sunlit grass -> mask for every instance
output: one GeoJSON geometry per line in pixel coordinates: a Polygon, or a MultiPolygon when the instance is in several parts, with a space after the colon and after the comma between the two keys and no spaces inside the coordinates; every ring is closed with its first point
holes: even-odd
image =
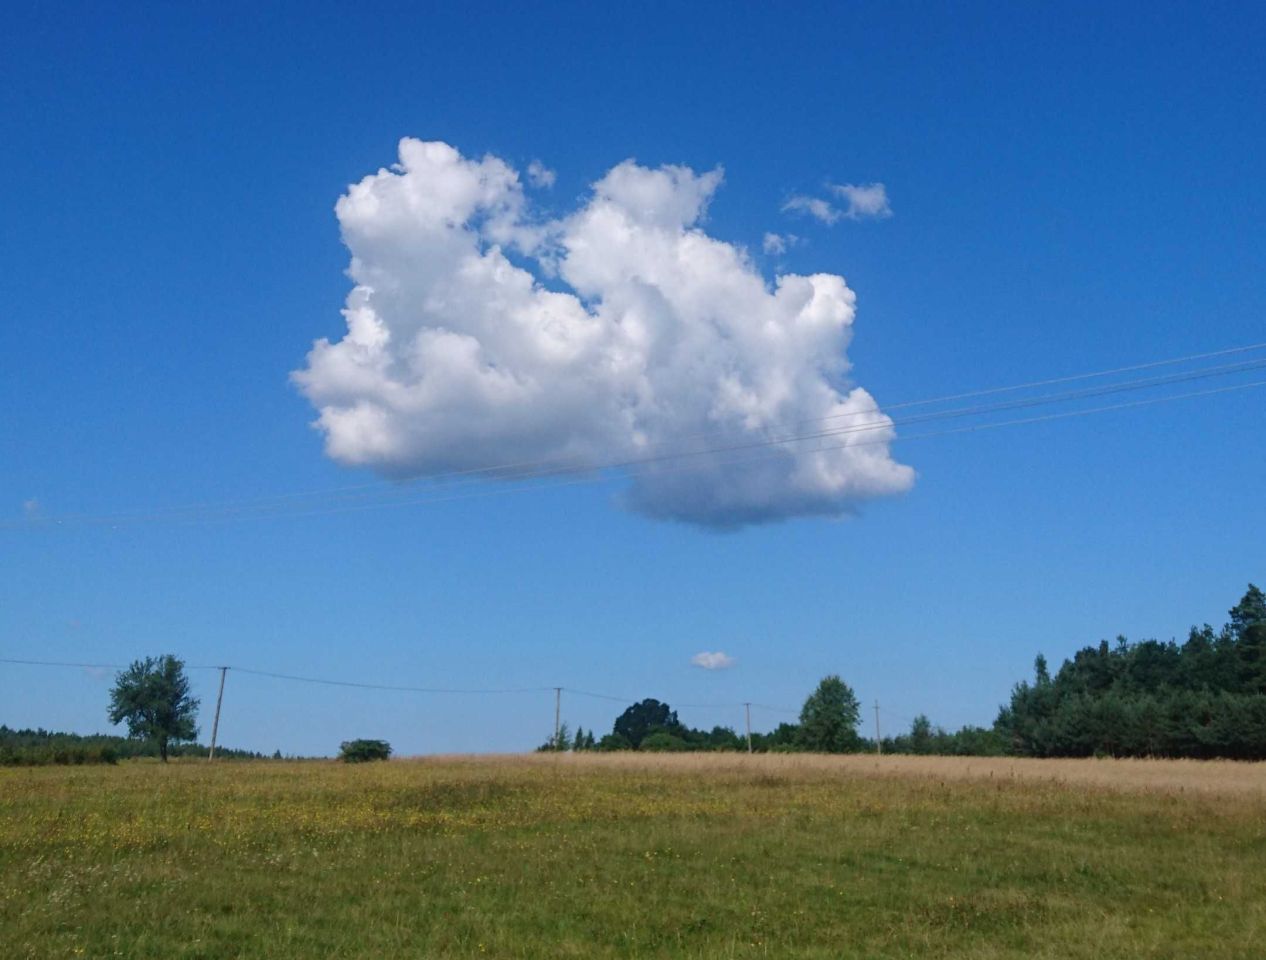
{"type": "Polygon", "coordinates": [[[1261,765],[1092,761],[628,755],[417,760],[349,766],[326,763],[128,763],[117,767],[0,770],[0,957],[734,957],[1261,957],[1266,936],[1266,768],[1261,765]]]}

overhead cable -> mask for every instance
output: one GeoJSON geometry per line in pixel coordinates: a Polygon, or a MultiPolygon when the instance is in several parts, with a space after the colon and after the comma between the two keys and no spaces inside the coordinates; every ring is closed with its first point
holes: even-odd
{"type": "MultiPolygon", "coordinates": [[[[492,479],[510,483],[562,477],[566,481],[593,482],[606,478],[590,476],[612,470],[635,470],[678,460],[784,446],[944,420],[984,416],[1012,410],[1024,409],[1243,373],[1266,368],[1266,357],[1156,377],[1143,378],[1060,393],[940,411],[893,419],[878,409],[834,416],[871,416],[873,421],[835,427],[815,432],[762,438],[706,448],[675,451],[596,464],[559,466],[560,460],[525,461],[433,476],[422,497],[379,496],[395,492],[377,483],[374,494],[363,493],[344,498],[358,501],[343,506],[338,504],[286,505],[273,498],[215,506],[208,504],[96,515],[78,514],[0,523],[0,527],[12,528],[54,524],[110,524],[147,521],[213,521],[274,516],[301,517],[379,507],[444,501],[461,498],[444,496],[451,490],[492,479]],[[380,499],[365,501],[371,495],[380,499]]],[[[1157,397],[1149,401],[983,425],[979,429],[1062,418],[1238,390],[1260,385],[1255,381],[1223,389],[1157,397]]],[[[1116,372],[1152,368],[1180,361],[1170,360],[1045,381],[1033,381],[1028,387],[1089,378],[1116,372]]],[[[962,429],[910,436],[882,437],[881,443],[975,431],[962,429]]],[[[1023,389],[1018,386],[959,394],[943,400],[1023,389]]],[[[1206,357],[1249,351],[1266,343],[1195,356],[1206,357]]],[[[892,405],[888,409],[940,402],[931,400],[892,405]]],[[[865,445],[865,441],[853,441],[838,446],[865,445]]]]}

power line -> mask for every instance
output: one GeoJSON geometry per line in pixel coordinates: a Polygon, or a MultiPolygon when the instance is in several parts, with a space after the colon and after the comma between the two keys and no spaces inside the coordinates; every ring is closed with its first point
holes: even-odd
{"type": "MultiPolygon", "coordinates": [[[[894,419],[880,409],[853,411],[799,422],[818,423],[848,417],[873,416],[872,422],[840,427],[815,433],[766,437],[720,447],[678,450],[598,463],[586,463],[578,457],[544,459],[506,463],[435,474],[420,481],[439,486],[440,490],[489,480],[516,481],[576,473],[633,468],[675,459],[706,456],[735,450],[789,444],[801,441],[878,430],[931,421],[972,416],[1075,400],[1244,372],[1266,367],[1265,358],[1158,377],[1139,379],[1088,389],[894,419]]],[[[889,410],[926,405],[987,394],[1009,392],[1033,386],[1091,378],[1125,370],[1150,368],[1178,362],[1171,360],[1034,383],[1013,387],[995,388],[947,397],[890,405],[884,408],[889,410]]],[[[340,499],[351,499],[378,495],[382,484],[370,484],[376,490],[340,499]]],[[[1202,356],[1241,352],[1266,345],[1262,344],[1202,356]]],[[[690,438],[680,438],[671,442],[678,443],[690,438]]],[[[702,436],[721,436],[716,432],[702,436]]]]}
{"type": "MultiPolygon", "coordinates": [[[[852,425],[814,433],[770,437],[724,446],[674,452],[607,462],[583,468],[595,471],[632,468],[677,459],[794,443],[940,420],[988,414],[1089,398],[1266,368],[1266,358],[1160,377],[1147,378],[1099,387],[995,404],[949,410],[900,419],[888,418],[881,410],[861,411],[821,418],[827,420],[843,416],[873,415],[879,418],[873,422],[852,425]]],[[[572,473],[578,468],[569,468],[561,470],[522,472],[515,476],[494,479],[534,479],[539,476],[549,477],[558,473],[572,473]]],[[[490,467],[480,469],[502,472],[509,467],[490,467]]]]}
{"type": "Polygon", "coordinates": [[[901,440],[912,440],[974,432],[997,428],[1023,425],[1089,416],[1112,411],[1139,408],[1163,403],[1229,393],[1258,387],[1266,386],[1266,380],[1257,380],[1218,388],[1107,405],[1079,410],[1061,412],[983,424],[979,424],[931,433],[896,439],[901,440]]]}
{"type": "MultiPolygon", "coordinates": [[[[822,439],[938,420],[980,415],[1083,399],[1201,379],[1266,368],[1266,359],[1157,378],[1150,378],[1060,394],[940,412],[902,419],[889,418],[877,410],[873,412],[883,418],[875,422],[853,425],[815,433],[794,435],[750,441],[726,446],[615,461],[592,468],[596,470],[619,469],[649,465],[668,460],[784,445],[809,440],[822,439]]],[[[535,479],[534,474],[528,474],[523,479],[535,479]]]]}
{"type": "MultiPolygon", "coordinates": [[[[547,686],[508,688],[441,688],[404,685],[392,685],[302,676],[230,665],[185,665],[185,669],[229,671],[285,681],[360,689],[428,694],[456,695],[520,694],[549,692],[566,693],[628,704],[637,703],[646,698],[634,698],[583,690],[562,686],[547,686]]],[[[76,668],[127,669],[126,665],[114,664],[0,658],[0,663],[76,668]]],[[[771,711],[793,713],[798,711],[751,702],[727,703],[678,703],[677,707],[688,709],[733,709],[747,705],[771,711]]]]}
{"type": "MultiPolygon", "coordinates": [[[[1011,385],[980,389],[954,394],[884,405],[883,410],[905,409],[1080,381],[1240,354],[1266,349],[1266,341],[1212,351],[1072,375],[1044,379],[1011,385]]],[[[573,464],[568,469],[577,469],[576,457],[521,461],[488,466],[446,471],[431,475],[421,482],[433,482],[475,475],[492,474],[493,478],[507,470],[517,470],[549,464],[573,464]]],[[[265,500],[318,496],[370,489],[382,489],[381,480],[367,483],[328,488],[322,490],[279,494],[265,500]]],[[[796,427],[847,416],[857,416],[883,412],[877,411],[859,411],[797,421],[796,427]]],[[[724,435],[719,431],[708,432],[677,438],[673,443],[724,435]]]]}
{"type": "MultiPolygon", "coordinates": [[[[1266,349],[1266,341],[1178,357],[1010,385],[968,391],[954,394],[883,405],[885,410],[905,409],[985,396],[1112,376],[1266,349]]],[[[240,498],[236,500],[204,502],[156,509],[152,512],[174,512],[205,508],[223,508],[264,504],[306,497],[323,496],[362,490],[377,490],[385,486],[381,480],[307,491],[297,491],[253,498],[240,498]]],[[[479,474],[496,474],[507,470],[538,466],[547,463],[575,463],[575,457],[513,462],[490,466],[446,471],[430,475],[424,482],[433,482],[479,474]]],[[[797,426],[848,416],[865,415],[869,410],[798,421],[797,426]]],[[[722,435],[718,430],[677,438],[676,442],[722,435]]]]}
{"type": "MultiPolygon", "coordinates": [[[[493,496],[607,482],[610,478],[602,475],[570,476],[523,477],[515,486],[476,489],[470,492],[449,495],[450,489],[442,488],[416,498],[373,501],[285,513],[228,515],[216,517],[188,518],[183,522],[230,522],[245,519],[267,519],[273,517],[300,519],[391,507],[437,504],[493,496]]],[[[1265,386],[1266,380],[1256,380],[1224,387],[1088,408],[980,424],[904,436],[886,437],[873,440],[851,440],[844,443],[818,446],[817,452],[879,444],[900,443],[979,432],[988,430],[1090,416],[1112,411],[1140,408],[1157,404],[1230,393],[1265,386]]],[[[717,461],[715,466],[736,466],[781,455],[780,449],[770,452],[767,448],[788,441],[771,441],[748,448],[748,455],[717,461]]],[[[100,524],[116,522],[109,517],[99,517],[82,521],[100,524]]],[[[677,472],[696,469],[695,464],[677,465],[677,472]]],[[[672,467],[657,468],[659,473],[675,472],[672,467]]],[[[823,435],[814,439],[822,439],[832,435],[823,435]]]]}
{"type": "Polygon", "coordinates": [[[888,409],[894,409],[967,399],[989,395],[1035,388],[1110,376],[1224,356],[1239,354],[1266,349],[1266,341],[1209,352],[1131,365],[1088,373],[1039,380],[1017,385],[982,389],[936,399],[906,402],[888,406],[888,409]]]}
{"type": "MultiPolygon", "coordinates": [[[[239,673],[292,682],[369,690],[437,695],[473,695],[518,694],[556,692],[556,722],[561,708],[561,694],[566,693],[606,701],[634,705],[645,699],[584,690],[562,686],[548,686],[509,688],[440,688],[403,685],[392,685],[301,676],[229,665],[185,665],[186,670],[221,670],[220,696],[223,691],[223,679],[226,672],[231,670],[239,673]]],[[[751,701],[714,703],[699,703],[677,702],[673,709],[720,710],[736,710],[742,708],[748,711],[750,725],[750,708],[797,717],[801,710],[751,701]]],[[[126,665],[111,663],[91,663],[5,658],[0,658],[0,663],[71,668],[104,669],[127,669],[126,665]]],[[[883,712],[890,717],[912,725],[912,718],[885,707],[883,712]]],[[[217,702],[216,719],[212,736],[214,745],[219,711],[217,702]]]]}
{"type": "MultiPolygon", "coordinates": [[[[882,410],[905,409],[985,396],[1093,379],[1266,349],[1266,341],[1213,351],[1073,375],[1051,378],[1006,386],[987,388],[938,397],[887,404],[873,411],[855,411],[798,421],[795,425],[799,426],[847,417],[882,414],[882,410]]],[[[510,470],[521,471],[556,463],[564,472],[579,469],[603,469],[625,465],[620,463],[592,466],[577,462],[577,457],[528,460],[440,472],[417,482],[440,482],[453,478],[476,476],[480,479],[505,479],[500,475],[510,470]]],[[[275,495],[276,499],[309,496],[320,496],[351,491],[382,488],[382,482],[371,482],[317,491],[275,495]]],[[[725,435],[720,430],[676,438],[672,443],[725,435]]],[[[1224,368],[1210,368],[1215,371],[1224,368]]]]}
{"type": "MultiPolygon", "coordinates": [[[[580,463],[576,457],[514,462],[431,475],[425,482],[439,486],[430,494],[443,493],[457,485],[493,479],[521,481],[575,473],[579,470],[599,472],[609,470],[630,469],[674,459],[776,446],[938,420],[980,415],[1068,401],[1255,370],[1266,365],[1264,358],[1152,378],[1145,378],[1076,391],[893,419],[879,409],[841,413],[800,423],[820,423],[845,417],[874,416],[878,420],[811,433],[761,439],[720,447],[672,451],[656,455],[592,464],[580,463]]],[[[361,490],[350,499],[393,492],[378,482],[304,493],[282,494],[269,497],[120,512],[95,516],[81,514],[52,519],[58,523],[114,523],[169,519],[237,519],[276,515],[295,516],[316,515],[310,512],[288,511],[287,501],[361,490]],[[220,511],[220,516],[200,517],[195,511],[220,511]],[[237,508],[238,513],[222,513],[237,508]]],[[[1264,349],[1266,342],[1221,350],[1075,375],[888,405],[888,411],[1091,379],[1264,349]]],[[[351,507],[413,503],[425,501],[391,498],[351,507]]],[[[30,520],[19,523],[0,523],[2,527],[45,525],[50,520],[30,520]]]]}
{"type": "MultiPolygon", "coordinates": [[[[556,689],[552,687],[497,688],[436,688],[401,685],[390,685],[300,676],[229,665],[195,665],[185,664],[184,668],[190,670],[230,670],[239,673],[295,682],[376,690],[436,694],[474,695],[493,694],[515,694],[539,692],[556,689]]],[[[0,658],[0,663],[61,667],[104,669],[128,669],[127,664],[87,663],[0,658]]]]}
{"type": "MultiPolygon", "coordinates": [[[[122,670],[129,669],[133,664],[103,663],[88,663],[61,661],[52,661],[8,658],[0,658],[0,663],[57,667],[65,667],[89,669],[113,669],[122,670]]],[[[227,667],[185,664],[183,669],[192,670],[211,670],[228,669],[227,667]]]]}
{"type": "MultiPolygon", "coordinates": [[[[551,687],[506,688],[497,689],[435,688],[413,686],[377,684],[300,676],[229,665],[196,665],[184,664],[186,670],[230,670],[239,673],[295,682],[388,691],[411,692],[429,694],[468,694],[472,695],[529,693],[555,689],[551,687]]],[[[0,658],[0,663],[43,666],[97,669],[128,669],[128,665],[107,663],[88,663],[0,658]]]]}
{"type": "MultiPolygon", "coordinates": [[[[795,427],[849,417],[865,416],[876,414],[885,417],[884,421],[874,426],[882,427],[888,425],[883,410],[906,409],[1098,378],[1266,349],[1266,341],[1213,351],[1073,375],[1044,379],[1013,385],[976,390],[938,397],[887,404],[872,411],[856,411],[797,421],[795,427]]],[[[567,458],[536,459],[440,472],[415,482],[433,483],[462,478],[485,479],[508,479],[503,475],[508,471],[535,471],[550,465],[557,471],[568,472],[581,469],[600,470],[627,465],[619,462],[589,466],[574,456],[567,458]]],[[[361,490],[372,492],[383,489],[380,481],[301,493],[280,494],[270,498],[263,498],[265,502],[309,496],[323,496],[361,490]]],[[[720,431],[711,431],[670,441],[674,443],[725,435],[720,431]]],[[[1206,376],[1227,368],[1211,368],[1197,375],[1206,376]]],[[[1249,362],[1256,367],[1261,361],[1249,362]]]]}
{"type": "MultiPolygon", "coordinates": [[[[799,714],[798,710],[771,706],[748,701],[740,702],[712,703],[688,703],[678,702],[674,706],[686,709],[733,709],[749,705],[758,708],[776,712],[793,713],[799,714]]],[[[608,701],[630,704],[638,703],[647,698],[635,698],[562,687],[563,692],[608,701]]]]}
{"type": "Polygon", "coordinates": [[[564,687],[562,692],[598,699],[617,702],[628,703],[639,702],[638,700],[625,697],[587,691],[577,689],[568,687],[564,687]]]}
{"type": "Polygon", "coordinates": [[[774,706],[755,702],[751,702],[750,706],[756,708],[772,712],[794,715],[798,716],[801,712],[800,710],[791,708],[774,706]]]}
{"type": "MultiPolygon", "coordinates": [[[[199,517],[183,518],[186,523],[232,522],[247,519],[326,517],[333,514],[357,512],[361,510],[436,504],[497,495],[583,484],[605,483],[608,477],[598,475],[574,476],[551,476],[523,477],[518,486],[500,486],[496,488],[484,488],[465,494],[447,495],[452,488],[441,488],[411,499],[394,499],[310,509],[281,514],[229,514],[216,517],[199,517]],[[541,480],[543,483],[529,484],[529,480],[541,480]]],[[[950,436],[1062,419],[1071,419],[1118,410],[1147,407],[1151,405],[1257,388],[1266,384],[1266,380],[1255,380],[1215,389],[1194,391],[1095,407],[980,424],[937,431],[876,439],[857,439],[836,445],[819,446],[817,452],[840,450],[845,447],[858,447],[950,436]]],[[[717,462],[716,466],[734,466],[762,460],[771,456],[764,448],[786,444],[786,438],[743,445],[742,450],[757,451],[756,456],[733,457],[717,462]]],[[[79,517],[77,522],[101,524],[120,522],[117,514],[98,517],[79,517]]],[[[821,439],[860,431],[852,429],[812,435],[807,438],[821,439]]],[[[695,470],[695,465],[686,465],[678,470],[695,470]]],[[[657,472],[672,472],[671,467],[660,467],[657,472]]],[[[0,526],[16,527],[20,524],[8,523],[0,526]]],[[[782,451],[775,451],[772,456],[780,456],[782,451]]],[[[1013,403],[1005,408],[1014,409],[1013,403]]]]}
{"type": "Polygon", "coordinates": [[[117,664],[87,663],[56,661],[49,661],[3,658],[0,658],[0,663],[61,667],[68,667],[90,669],[127,669],[126,665],[117,664]]]}
{"type": "Polygon", "coordinates": [[[553,690],[553,687],[503,688],[435,688],[401,685],[389,685],[308,677],[240,667],[229,667],[235,672],[295,682],[386,691],[407,692],[431,694],[475,695],[498,694],[517,694],[541,692],[553,690]]]}

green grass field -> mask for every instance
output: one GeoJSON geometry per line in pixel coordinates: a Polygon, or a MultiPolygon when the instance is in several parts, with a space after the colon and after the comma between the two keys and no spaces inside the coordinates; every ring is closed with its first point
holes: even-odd
{"type": "Polygon", "coordinates": [[[1104,761],[937,760],[732,756],[457,758],[342,766],[332,763],[126,763],[116,767],[0,769],[0,957],[254,958],[609,957],[1266,957],[1266,769],[1261,765],[1104,761]]]}

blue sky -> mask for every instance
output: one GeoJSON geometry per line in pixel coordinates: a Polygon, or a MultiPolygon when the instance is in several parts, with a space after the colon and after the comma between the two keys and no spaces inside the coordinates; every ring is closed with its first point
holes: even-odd
{"type": "MultiPolygon", "coordinates": [[[[0,171],[6,186],[0,248],[7,348],[0,359],[0,513],[8,520],[98,515],[340,487],[376,478],[325,457],[312,405],[290,381],[317,337],[341,338],[348,263],[333,205],[352,183],[395,161],[401,137],[447,141],[471,159],[491,153],[522,171],[535,159],[556,172],[542,209],[559,217],[585,203],[591,185],[623,160],[725,170],[703,223],[709,236],[746,249],[767,282],[778,272],[841,274],[857,297],[851,376],[884,405],[1266,341],[1263,13],[1256,5],[935,5],[886,3],[765,8],[707,4],[466,12],[365,5],[246,6],[15,5],[0,40],[0,171]],[[796,195],[827,196],[825,183],[884,184],[893,216],[824,223],[781,210],[796,195]],[[768,231],[803,238],[776,260],[761,251],[768,231]]],[[[910,492],[868,501],[848,520],[796,518],[723,533],[622,510],[619,481],[354,512],[202,523],[19,524],[0,530],[0,647],[5,657],[114,663],[169,650],[199,663],[427,687],[565,687],[699,704],[751,701],[795,708],[823,673],[838,672],[895,727],[920,710],[946,726],[989,722],[1039,650],[1055,661],[1104,636],[1180,636],[1192,622],[1220,623],[1249,580],[1263,582],[1264,391],[1246,391],[1088,417],[892,445],[893,456],[918,473],[910,492]],[[706,672],[688,661],[699,650],[728,652],[733,668],[706,672]]],[[[553,695],[427,696],[304,686],[231,673],[220,740],[256,749],[325,754],[349,736],[384,736],[404,752],[527,749],[551,732],[553,695]]],[[[0,723],[103,730],[109,674],[5,665],[0,671],[0,723]]],[[[565,719],[606,731],[620,705],[569,695],[565,719]]],[[[681,709],[692,724],[742,723],[736,708],[681,709]]],[[[204,700],[214,697],[211,672],[195,673],[204,700]]],[[[756,711],[760,728],[786,717],[756,711]]]]}

